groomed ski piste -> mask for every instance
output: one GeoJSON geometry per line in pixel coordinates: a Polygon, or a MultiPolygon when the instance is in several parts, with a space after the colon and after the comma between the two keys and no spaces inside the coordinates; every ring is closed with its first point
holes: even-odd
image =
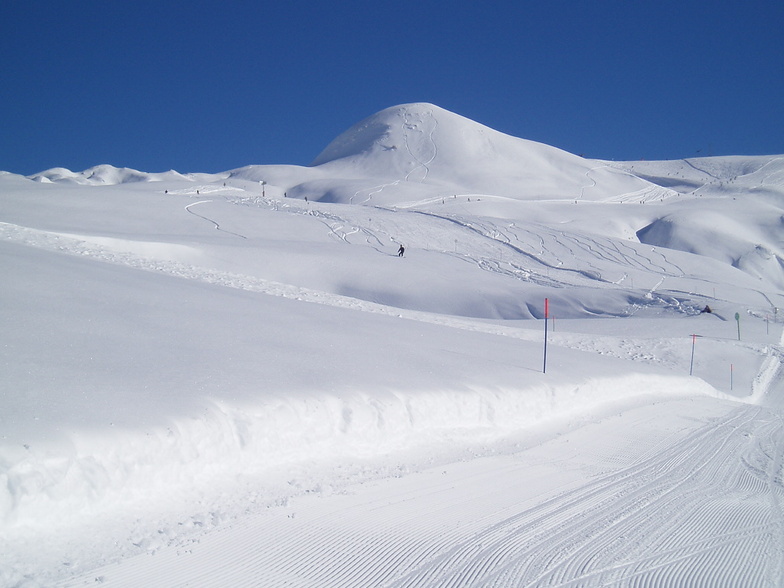
{"type": "Polygon", "coordinates": [[[363,120],[335,140],[309,166],[257,165],[216,174],[149,173],[103,165],[79,173],[59,168],[26,177],[0,172],[0,349],[0,586],[301,586],[306,587],[777,586],[784,582],[784,371],[782,364],[784,156],[738,156],[655,162],[609,162],[584,159],[545,145],[510,137],[428,103],[396,106],[363,120]]]}

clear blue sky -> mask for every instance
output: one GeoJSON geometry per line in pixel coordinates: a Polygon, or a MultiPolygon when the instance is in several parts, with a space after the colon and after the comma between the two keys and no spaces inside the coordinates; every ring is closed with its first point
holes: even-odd
{"type": "Polygon", "coordinates": [[[219,172],[250,164],[309,164],[334,137],[359,120],[389,106],[410,102],[430,102],[509,134],[550,144],[589,157],[612,159],[673,159],[700,155],[784,154],[784,1],[603,0],[397,1],[354,0],[200,1],[66,1],[6,0],[0,7],[0,170],[30,174],[59,165],[77,171],[102,163],[148,171],[219,172]]]}

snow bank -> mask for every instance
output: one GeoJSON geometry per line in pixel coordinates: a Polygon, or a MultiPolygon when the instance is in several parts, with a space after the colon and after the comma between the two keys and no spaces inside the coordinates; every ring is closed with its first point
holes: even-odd
{"type": "Polygon", "coordinates": [[[304,398],[274,397],[260,404],[236,405],[219,399],[205,403],[198,417],[172,419],[168,425],[143,430],[115,428],[75,432],[64,442],[12,449],[0,447],[0,520],[5,529],[76,524],[84,517],[110,513],[114,509],[133,508],[141,500],[150,508],[172,494],[184,501],[198,501],[204,488],[214,488],[241,477],[262,478],[276,467],[300,463],[369,460],[409,449],[469,443],[479,439],[490,441],[557,418],[590,419],[593,411],[610,403],[626,402],[641,394],[650,397],[710,392],[710,387],[696,379],[630,373],[617,377],[595,377],[571,384],[542,384],[521,389],[444,391],[361,393],[342,395],[319,394],[304,398]]]}

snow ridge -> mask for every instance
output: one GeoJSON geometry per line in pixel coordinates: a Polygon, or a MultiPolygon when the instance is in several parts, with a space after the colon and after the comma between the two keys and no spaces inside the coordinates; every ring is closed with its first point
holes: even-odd
{"type": "Polygon", "coordinates": [[[128,168],[117,168],[107,164],[102,164],[80,172],[73,172],[64,168],[55,168],[29,176],[32,180],[45,183],[66,183],[82,185],[110,185],[139,182],[158,182],[187,179],[187,177],[173,170],[161,173],[147,173],[128,168]]]}

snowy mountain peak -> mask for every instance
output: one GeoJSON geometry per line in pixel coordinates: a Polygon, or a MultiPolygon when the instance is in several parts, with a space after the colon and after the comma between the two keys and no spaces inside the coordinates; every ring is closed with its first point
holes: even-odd
{"type": "MultiPolygon", "coordinates": [[[[346,178],[371,177],[395,183],[396,187],[387,189],[384,195],[389,202],[394,200],[393,194],[420,184],[440,187],[442,192],[487,194],[523,199],[548,198],[598,198],[600,194],[609,196],[641,190],[650,184],[628,173],[620,173],[606,165],[585,159],[548,145],[511,136],[429,103],[413,103],[387,108],[357,123],[333,140],[311,164],[333,175],[346,178]]],[[[332,189],[331,200],[339,200],[338,190],[332,189]]],[[[409,201],[410,196],[399,195],[409,201]]]]}
{"type": "Polygon", "coordinates": [[[331,142],[313,162],[313,167],[342,159],[357,158],[366,161],[378,156],[387,164],[394,161],[404,165],[417,164],[423,168],[421,176],[429,165],[460,164],[469,161],[480,164],[491,158],[517,163],[545,151],[549,156],[575,160],[579,158],[550,146],[510,136],[462,116],[429,103],[410,103],[387,108],[355,124],[331,142]]]}
{"type": "MultiPolygon", "coordinates": [[[[482,126],[430,103],[410,103],[387,108],[356,123],[332,141],[310,165],[316,166],[349,157],[361,157],[373,152],[393,154],[402,147],[404,152],[413,146],[407,141],[417,132],[423,135],[416,143],[423,143],[432,138],[431,134],[440,121],[442,126],[449,124],[458,125],[464,128],[471,126],[482,126]]],[[[421,148],[420,144],[413,147],[421,148]]]]}

